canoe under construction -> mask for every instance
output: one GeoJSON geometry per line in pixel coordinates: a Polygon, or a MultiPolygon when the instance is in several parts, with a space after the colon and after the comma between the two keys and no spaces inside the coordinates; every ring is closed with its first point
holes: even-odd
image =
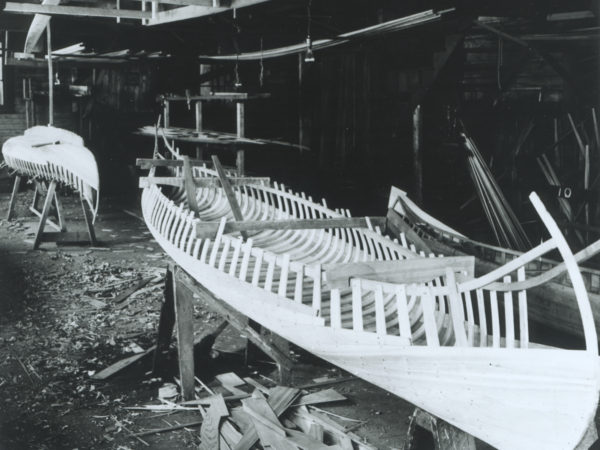
{"type": "MultiPolygon", "coordinates": [[[[411,236],[417,249],[447,256],[472,255],[477,258],[476,275],[491,271],[522,255],[522,252],[503,248],[472,240],[426,213],[411,200],[404,191],[393,187],[390,196],[388,218],[396,224],[396,230],[402,230],[411,236]]],[[[529,316],[531,320],[556,330],[576,336],[583,336],[579,311],[576,305],[575,293],[569,276],[559,266],[559,262],[549,258],[537,258],[525,266],[526,276],[540,280],[531,290],[530,297],[536,300],[529,303],[529,316]]],[[[579,267],[591,303],[596,327],[600,326],[600,270],[584,267],[579,267]]],[[[579,265],[600,252],[600,239],[574,255],[579,265]]]]}
{"type": "Polygon", "coordinates": [[[597,408],[600,376],[597,337],[587,292],[573,256],[560,231],[535,194],[530,198],[551,235],[551,239],[484,276],[474,279],[474,257],[425,258],[413,250],[404,233],[396,242],[380,231],[381,223],[367,218],[355,218],[261,178],[232,178],[220,168],[192,167],[186,159],[173,177],[158,177],[152,168],[149,177],[141,179],[143,217],[155,239],[175,262],[212,293],[248,317],[304,349],[412,403],[496,447],[506,449],[563,449],[576,447],[592,422],[597,408]],[[578,350],[554,348],[530,342],[525,265],[555,248],[560,252],[575,292],[574,302],[579,313],[586,346],[578,350]]]}
{"type": "Polygon", "coordinates": [[[93,153],[84,146],[83,139],[76,134],[66,130],[50,126],[35,126],[26,130],[23,135],[10,138],[2,145],[2,152],[6,165],[21,175],[46,181],[55,181],[79,191],[88,204],[95,218],[99,203],[99,176],[96,162],[93,153]]]}

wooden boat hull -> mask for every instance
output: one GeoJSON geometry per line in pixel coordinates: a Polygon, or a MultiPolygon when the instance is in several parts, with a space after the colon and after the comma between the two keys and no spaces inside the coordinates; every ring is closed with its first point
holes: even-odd
{"type": "Polygon", "coordinates": [[[93,153],[84,146],[82,138],[70,131],[53,127],[35,126],[26,130],[23,135],[10,138],[2,145],[2,153],[7,166],[23,175],[48,180],[54,180],[80,191],[92,210],[95,217],[98,208],[99,188],[99,176],[96,162],[93,153]]]}
{"type": "Polygon", "coordinates": [[[246,316],[308,351],[368,381],[405,399],[500,449],[573,448],[578,444],[593,419],[597,407],[600,375],[600,358],[592,351],[575,351],[546,348],[486,348],[423,346],[412,345],[411,339],[379,332],[357,331],[333,318],[333,295],[328,319],[318,310],[247,281],[246,275],[232,276],[231,272],[193,251],[193,245],[181,238],[185,224],[174,225],[172,217],[185,215],[154,186],[143,190],[142,210],[149,229],[156,240],[172,259],[203,286],[246,316]]]}
{"type": "MultiPolygon", "coordinates": [[[[498,248],[490,245],[477,242],[470,239],[428,215],[420,209],[411,215],[413,204],[404,191],[396,188],[391,189],[388,219],[403,227],[411,226],[431,251],[438,255],[451,256],[460,256],[471,255],[476,257],[476,277],[492,271],[518,256],[521,252],[498,248]],[[407,214],[419,219],[421,224],[413,223],[407,214]],[[398,197],[403,201],[399,208],[395,201],[398,197]],[[406,219],[404,224],[397,223],[406,219]],[[392,213],[399,213],[396,217],[392,213]]],[[[536,300],[529,303],[529,319],[549,328],[575,336],[582,337],[581,320],[573,289],[567,277],[563,275],[534,288],[527,294],[536,300]]],[[[581,272],[587,289],[596,327],[600,327],[600,271],[581,267],[581,272]]],[[[532,276],[542,272],[557,264],[554,260],[541,260],[532,264],[525,271],[532,276]]]]}

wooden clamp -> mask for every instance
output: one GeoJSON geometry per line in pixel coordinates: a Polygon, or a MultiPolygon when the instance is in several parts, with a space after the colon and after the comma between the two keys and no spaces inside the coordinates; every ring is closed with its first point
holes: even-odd
{"type": "MultiPolygon", "coordinates": [[[[224,233],[231,233],[238,232],[242,233],[250,231],[279,230],[318,229],[349,228],[368,228],[369,220],[373,227],[385,225],[385,217],[340,217],[338,218],[310,219],[297,219],[254,221],[246,221],[228,222],[225,224],[224,233]]],[[[220,222],[201,222],[197,224],[197,237],[202,238],[211,238],[215,236],[219,228],[220,222]]]]}

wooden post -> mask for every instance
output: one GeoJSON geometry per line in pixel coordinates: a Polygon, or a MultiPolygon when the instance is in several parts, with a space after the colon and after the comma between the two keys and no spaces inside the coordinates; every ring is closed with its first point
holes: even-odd
{"type": "Polygon", "coordinates": [[[41,213],[39,225],[36,234],[33,246],[34,250],[38,248],[41,242],[46,222],[54,196],[55,191],[56,187],[56,181],[52,180],[49,184],[44,203],[43,209],[41,213]]]}
{"type": "Polygon", "coordinates": [[[166,273],[165,279],[164,296],[159,319],[158,334],[156,348],[153,361],[153,376],[165,376],[166,374],[164,361],[169,349],[175,321],[174,296],[173,267],[169,266],[166,273]]]}
{"type": "Polygon", "coordinates": [[[48,68],[48,120],[48,125],[53,125],[54,121],[53,100],[54,95],[53,88],[53,67],[51,51],[51,20],[49,19],[46,29],[47,33],[47,46],[48,68]]]}
{"type": "Polygon", "coordinates": [[[422,118],[421,105],[417,105],[413,112],[413,160],[414,182],[414,198],[417,203],[422,203],[422,191],[423,187],[422,166],[422,118]]]}
{"type": "Polygon", "coordinates": [[[168,128],[170,123],[170,116],[169,118],[170,112],[170,104],[169,100],[165,99],[164,101],[163,114],[164,124],[164,128],[168,128]]]}
{"type": "Polygon", "coordinates": [[[174,279],[173,294],[177,329],[178,357],[182,396],[184,400],[190,400],[194,398],[194,385],[195,381],[194,360],[194,333],[193,326],[194,314],[192,302],[192,295],[190,291],[186,289],[178,279],[178,273],[176,270],[174,279]]]}
{"type": "Polygon", "coordinates": [[[304,127],[303,106],[302,104],[303,100],[302,93],[303,71],[303,58],[304,56],[301,52],[298,56],[298,143],[300,147],[300,151],[301,153],[304,143],[304,127]]]}
{"type": "MultiPolygon", "coordinates": [[[[229,204],[231,210],[235,220],[239,222],[244,221],[244,218],[228,178],[227,177],[224,170],[221,165],[217,155],[213,155],[212,160],[218,175],[223,190],[225,194],[229,204]]],[[[247,238],[247,233],[243,231],[239,231],[245,241],[247,238]]]]}
{"type": "MultiPolygon", "coordinates": [[[[236,115],[237,133],[237,137],[245,137],[245,106],[243,102],[236,102],[236,115]]],[[[245,170],[244,149],[238,149],[236,156],[236,162],[237,174],[239,177],[243,176],[245,170]]]]}
{"type": "Polygon", "coordinates": [[[15,177],[12,193],[10,198],[6,220],[9,221],[11,220],[14,214],[14,211],[16,199],[20,187],[21,181],[21,176],[17,174],[15,177]]]}
{"type": "MultiPolygon", "coordinates": [[[[195,101],[195,118],[196,130],[199,134],[203,130],[203,126],[202,105],[202,101],[195,101]]],[[[203,150],[200,145],[196,145],[196,159],[203,159],[203,150]]]]}
{"type": "Polygon", "coordinates": [[[84,199],[82,194],[80,192],[80,200],[84,215],[85,222],[87,227],[90,243],[93,246],[97,244],[94,227],[92,222],[93,220],[91,212],[86,208],[84,199]]]}

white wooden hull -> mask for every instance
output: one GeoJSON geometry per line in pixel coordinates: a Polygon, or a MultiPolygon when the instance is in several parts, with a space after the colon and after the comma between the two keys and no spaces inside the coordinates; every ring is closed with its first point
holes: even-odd
{"type": "MultiPolygon", "coordinates": [[[[468,318],[458,319],[457,307],[451,289],[450,282],[407,286],[366,280],[352,284],[352,289],[328,289],[326,282],[317,275],[312,264],[302,265],[276,254],[269,260],[267,252],[252,247],[252,242],[243,243],[241,238],[219,235],[214,242],[196,239],[193,232],[199,219],[167,198],[157,186],[144,188],[142,196],[142,209],[147,225],[154,237],[172,259],[207,289],[245,315],[306,350],[436,415],[500,449],[573,448],[578,444],[594,417],[598,402],[600,367],[597,349],[573,350],[535,347],[527,341],[526,314],[521,316],[517,325],[518,341],[513,330],[500,338],[499,311],[491,297],[492,315],[488,320],[491,337],[485,335],[485,312],[479,311],[479,324],[472,319],[476,315],[466,306],[468,318]],[[273,266],[282,267],[274,275],[273,266]]],[[[302,239],[292,234],[288,238],[305,246],[302,239]]],[[[255,210],[247,202],[245,212],[255,210]]],[[[519,294],[519,309],[524,298],[519,294]]],[[[584,326],[589,327],[589,320],[584,320],[584,326]]]]}
{"type": "Polygon", "coordinates": [[[81,192],[88,203],[95,216],[97,212],[99,192],[99,176],[96,162],[93,153],[84,146],[82,138],[69,131],[53,127],[35,126],[26,130],[23,135],[10,138],[2,145],[2,153],[7,166],[23,175],[48,180],[53,180],[69,186],[81,192]]]}

